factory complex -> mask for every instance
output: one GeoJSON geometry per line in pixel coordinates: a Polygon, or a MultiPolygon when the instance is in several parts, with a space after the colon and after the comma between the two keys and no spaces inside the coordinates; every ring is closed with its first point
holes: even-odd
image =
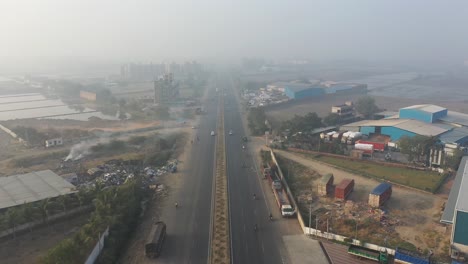
{"type": "Polygon", "coordinates": [[[378,120],[365,120],[352,123],[341,126],[341,130],[346,131],[352,131],[359,132],[368,137],[380,135],[387,138],[387,143],[392,142],[396,142],[404,136],[412,137],[417,135],[426,136],[436,136],[444,146],[446,152],[451,152],[452,149],[468,147],[468,114],[450,111],[442,107],[434,105],[414,105],[408,107],[402,108],[394,115],[390,115],[378,120]]]}

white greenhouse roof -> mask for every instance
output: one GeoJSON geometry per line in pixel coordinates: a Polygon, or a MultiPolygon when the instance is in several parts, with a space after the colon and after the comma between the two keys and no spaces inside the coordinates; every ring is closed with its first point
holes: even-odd
{"type": "Polygon", "coordinates": [[[50,170],[43,170],[45,171],[40,171],[23,174],[4,177],[0,177],[0,209],[37,201],[62,195],[69,194],[75,192],[75,187],[71,184],[50,170]]]}

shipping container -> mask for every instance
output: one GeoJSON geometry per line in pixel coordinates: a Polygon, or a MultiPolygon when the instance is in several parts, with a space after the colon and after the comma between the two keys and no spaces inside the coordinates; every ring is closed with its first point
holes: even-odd
{"type": "Polygon", "coordinates": [[[369,205],[373,207],[379,207],[385,203],[390,197],[392,193],[392,185],[388,183],[381,183],[373,189],[373,190],[369,195],[369,205]]]}
{"type": "Polygon", "coordinates": [[[426,257],[422,256],[421,254],[397,247],[395,251],[395,256],[394,263],[409,264],[429,264],[431,263],[430,258],[430,256],[426,257]]]}
{"type": "Polygon", "coordinates": [[[333,174],[329,173],[322,176],[323,177],[319,180],[318,187],[318,194],[322,196],[325,196],[329,194],[330,193],[333,186],[334,177],[333,174]]]}
{"type": "Polygon", "coordinates": [[[335,191],[335,198],[345,200],[353,190],[354,186],[354,180],[352,179],[343,179],[340,183],[340,184],[336,186],[335,191]]]}
{"type": "Polygon", "coordinates": [[[374,149],[374,151],[379,151],[383,152],[385,149],[386,143],[384,142],[379,142],[364,140],[360,140],[356,141],[356,144],[369,144],[373,145],[374,149]]]}

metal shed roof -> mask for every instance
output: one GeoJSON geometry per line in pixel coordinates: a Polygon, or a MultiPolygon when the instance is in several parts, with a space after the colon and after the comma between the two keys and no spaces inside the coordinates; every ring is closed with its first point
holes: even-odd
{"type": "Polygon", "coordinates": [[[325,88],[319,85],[320,84],[316,84],[294,83],[289,83],[284,86],[285,88],[295,92],[297,92],[310,89],[322,89],[325,88]]]}
{"type": "Polygon", "coordinates": [[[431,113],[435,113],[448,109],[435,105],[427,104],[423,104],[421,105],[415,105],[406,107],[400,109],[416,109],[427,112],[431,113]]]}
{"type": "Polygon", "coordinates": [[[396,125],[395,126],[395,127],[412,132],[416,134],[427,136],[436,136],[446,132],[450,130],[439,126],[428,123],[422,122],[423,121],[405,119],[405,122],[400,123],[396,125]]]}
{"type": "Polygon", "coordinates": [[[440,140],[444,143],[452,143],[463,144],[463,143],[468,141],[468,127],[457,127],[452,130],[440,135],[440,140]]]}
{"type": "Polygon", "coordinates": [[[341,127],[345,127],[360,126],[358,127],[367,126],[372,126],[383,127],[387,126],[390,127],[394,127],[421,135],[428,136],[434,136],[439,135],[448,131],[449,131],[449,127],[446,127],[438,125],[431,124],[416,120],[406,119],[381,119],[379,120],[366,120],[348,124],[341,127]]]}
{"type": "Polygon", "coordinates": [[[439,120],[450,123],[457,124],[463,126],[468,126],[468,114],[460,113],[461,112],[448,111],[447,115],[441,118],[439,118],[439,120]]]}
{"type": "Polygon", "coordinates": [[[37,201],[75,192],[75,187],[59,176],[50,170],[43,170],[45,171],[40,171],[5,177],[0,177],[0,209],[37,201]]]}
{"type": "Polygon", "coordinates": [[[468,213],[468,164],[465,164],[463,175],[460,186],[460,188],[455,208],[456,210],[466,212],[468,213]]]}
{"type": "MultiPolygon", "coordinates": [[[[468,156],[464,156],[461,161],[454,181],[450,192],[449,197],[446,203],[444,211],[440,221],[444,223],[448,223],[453,224],[453,220],[454,216],[455,208],[459,194],[462,180],[468,171],[468,156]]],[[[465,192],[468,192],[466,189],[465,192]]]]}

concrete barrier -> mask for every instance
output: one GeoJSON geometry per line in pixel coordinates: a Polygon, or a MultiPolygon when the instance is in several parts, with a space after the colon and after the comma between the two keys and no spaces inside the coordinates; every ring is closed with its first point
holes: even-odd
{"type": "Polygon", "coordinates": [[[100,237],[93,250],[86,260],[85,264],[94,264],[101,252],[104,247],[104,241],[107,236],[108,236],[109,232],[109,227],[107,227],[103,234],[100,237]]]}

